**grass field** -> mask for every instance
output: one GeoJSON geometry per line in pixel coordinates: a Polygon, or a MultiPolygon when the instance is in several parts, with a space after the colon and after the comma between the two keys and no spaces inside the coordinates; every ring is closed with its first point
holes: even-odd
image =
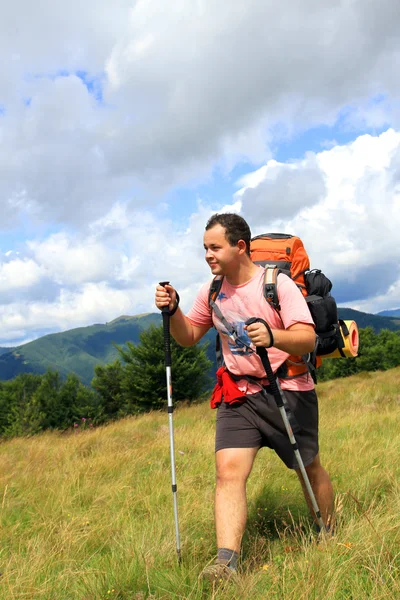
{"type": "Polygon", "coordinates": [[[182,565],[177,565],[172,501],[167,413],[154,413],[95,429],[62,434],[50,433],[27,439],[15,439],[1,444],[0,491],[1,517],[0,562],[0,597],[5,599],[76,600],[118,599],[143,600],[147,598],[256,600],[277,599],[394,599],[400,599],[400,368],[383,373],[368,373],[319,385],[321,457],[334,482],[338,521],[336,535],[326,543],[318,543],[310,528],[310,522],[296,476],[283,467],[272,453],[266,450],[260,452],[248,485],[249,518],[238,582],[213,590],[199,580],[199,571],[214,558],[215,548],[213,516],[214,468],[213,450],[215,413],[205,404],[179,408],[174,414],[179,513],[182,548],[182,565]]]}

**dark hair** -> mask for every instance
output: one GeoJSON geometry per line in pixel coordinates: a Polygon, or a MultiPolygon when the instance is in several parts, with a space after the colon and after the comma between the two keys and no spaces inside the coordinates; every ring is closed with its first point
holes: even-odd
{"type": "Polygon", "coordinates": [[[225,228],[225,237],[231,246],[236,246],[239,240],[245,241],[246,245],[246,252],[250,257],[250,247],[251,233],[250,228],[246,221],[240,216],[234,213],[223,213],[219,214],[217,213],[211,216],[206,225],[205,230],[209,230],[218,224],[225,228]]]}

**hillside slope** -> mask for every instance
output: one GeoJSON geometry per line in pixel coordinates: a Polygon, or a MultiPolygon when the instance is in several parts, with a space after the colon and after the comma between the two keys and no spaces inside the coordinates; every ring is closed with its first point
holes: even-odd
{"type": "Polygon", "coordinates": [[[338,314],[340,319],[357,321],[356,322],[359,328],[372,327],[376,333],[383,329],[387,329],[392,331],[396,331],[400,330],[400,320],[386,316],[380,316],[355,310],[348,308],[338,308],[338,314]]]}
{"type": "Polygon", "coordinates": [[[0,356],[6,353],[10,352],[15,348],[11,347],[0,347],[0,356]]]}
{"type": "Polygon", "coordinates": [[[79,376],[85,384],[89,384],[93,376],[95,365],[108,363],[114,360],[118,353],[113,344],[124,344],[128,341],[138,343],[140,333],[151,325],[160,325],[160,314],[148,314],[134,317],[124,316],[105,324],[96,324],[91,326],[78,328],[59,333],[47,335],[0,355],[0,380],[10,379],[23,372],[43,373],[50,368],[58,370],[63,377],[72,372],[79,376]]]}
{"type": "Polygon", "coordinates": [[[206,403],[179,407],[174,413],[178,509],[183,563],[177,562],[172,495],[167,411],[157,411],[138,417],[133,417],[101,427],[60,434],[55,432],[5,441],[0,445],[0,488],[2,492],[2,526],[0,530],[2,597],[7,599],[46,600],[117,600],[204,600],[211,597],[219,600],[314,599],[336,600],[345,599],[399,600],[400,596],[399,559],[400,495],[400,408],[398,400],[400,368],[382,373],[368,373],[319,385],[321,458],[333,481],[336,496],[337,526],[334,537],[321,544],[310,530],[311,523],[297,477],[267,448],[260,450],[247,485],[248,519],[237,585],[223,587],[215,594],[203,585],[198,573],[216,556],[213,505],[215,485],[214,448],[215,414],[206,403]]]}

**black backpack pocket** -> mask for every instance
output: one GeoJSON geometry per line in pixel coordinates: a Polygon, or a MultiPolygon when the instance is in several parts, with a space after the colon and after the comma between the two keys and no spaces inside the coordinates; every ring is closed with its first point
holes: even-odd
{"type": "Polygon", "coordinates": [[[321,270],[316,269],[305,273],[304,277],[306,288],[308,295],[311,296],[315,295],[324,297],[329,296],[332,288],[332,284],[330,280],[321,272],[321,270]]]}
{"type": "Polygon", "coordinates": [[[344,341],[340,329],[338,322],[326,332],[317,334],[316,355],[321,357],[326,356],[332,353],[336,350],[344,348],[344,341]]]}
{"type": "Polygon", "coordinates": [[[337,306],[334,298],[330,295],[323,297],[316,295],[311,295],[306,297],[306,301],[315,325],[316,334],[329,332],[332,328],[332,326],[336,325],[338,321],[337,306]]]}

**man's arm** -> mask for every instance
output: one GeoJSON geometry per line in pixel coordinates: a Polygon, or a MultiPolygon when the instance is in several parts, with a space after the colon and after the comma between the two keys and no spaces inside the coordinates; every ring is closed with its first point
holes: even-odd
{"type": "Polygon", "coordinates": [[[170,330],[172,335],[179,345],[186,347],[194,345],[203,337],[210,328],[209,326],[201,326],[193,325],[187,317],[183,313],[179,307],[175,314],[170,319],[170,330]]]}
{"type": "MultiPolygon", "coordinates": [[[[210,329],[209,325],[200,326],[194,325],[191,322],[183,313],[178,306],[175,313],[170,318],[170,330],[171,334],[177,343],[184,347],[195,345],[205,334],[210,329]]],[[[176,307],[177,299],[176,289],[169,285],[162,286],[158,285],[156,289],[155,304],[160,310],[167,305],[171,312],[176,307]]]]}
{"type": "MultiPolygon", "coordinates": [[[[278,328],[272,329],[273,345],[276,348],[293,355],[302,355],[313,351],[315,346],[316,338],[313,321],[305,299],[301,292],[290,278],[283,274],[279,274],[277,283],[280,302],[281,306],[280,315],[284,329],[278,328]]],[[[255,323],[248,327],[248,333],[253,343],[257,346],[269,347],[271,340],[268,331],[262,323],[255,323]]]]}
{"type": "Polygon", "coordinates": [[[294,355],[302,355],[313,351],[315,346],[316,336],[314,326],[309,324],[298,323],[292,325],[286,330],[281,330],[277,329],[272,331],[274,339],[274,347],[294,355]]]}

